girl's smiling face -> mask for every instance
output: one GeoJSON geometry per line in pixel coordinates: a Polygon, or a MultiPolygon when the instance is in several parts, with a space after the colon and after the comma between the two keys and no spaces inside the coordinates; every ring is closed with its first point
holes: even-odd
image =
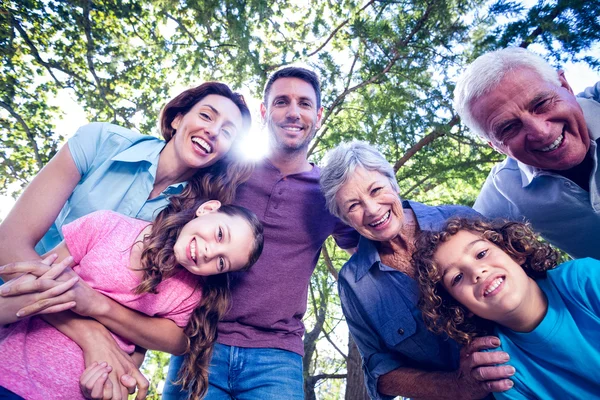
{"type": "Polygon", "coordinates": [[[515,326],[514,321],[521,321],[531,313],[530,306],[537,303],[530,301],[529,296],[533,293],[538,293],[537,285],[526,273],[518,262],[513,259],[495,244],[470,231],[461,230],[440,245],[434,255],[434,262],[439,266],[442,273],[442,284],[448,293],[475,315],[508,326],[515,326]]]}
{"type": "Polygon", "coordinates": [[[254,239],[252,230],[248,222],[241,216],[232,216],[219,212],[220,202],[215,200],[204,202],[196,212],[197,217],[186,224],[182,229],[174,246],[174,251],[177,262],[193,274],[205,276],[240,270],[248,263],[254,239]]]}

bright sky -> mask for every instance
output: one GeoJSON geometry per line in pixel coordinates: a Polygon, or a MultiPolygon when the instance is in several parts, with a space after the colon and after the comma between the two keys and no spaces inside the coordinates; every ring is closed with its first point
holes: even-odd
{"type": "MultiPolygon", "coordinates": [[[[59,120],[55,121],[57,133],[62,135],[67,139],[74,134],[78,127],[87,123],[83,109],[73,98],[69,91],[64,90],[51,102],[61,107],[65,111],[65,115],[59,120]]],[[[253,158],[260,158],[265,152],[267,145],[267,140],[266,133],[262,130],[259,106],[260,106],[260,101],[251,97],[248,92],[245,92],[242,88],[241,92],[243,93],[252,114],[253,124],[247,143],[243,148],[247,148],[249,156],[253,158]]],[[[568,81],[572,87],[575,93],[579,93],[596,82],[600,81],[600,73],[591,69],[587,64],[583,63],[572,64],[572,62],[564,65],[565,74],[568,81]]],[[[15,201],[9,196],[0,196],[0,218],[4,219],[10,210],[15,201]]],[[[174,88],[174,92],[170,95],[175,95],[185,88],[174,88]]]]}

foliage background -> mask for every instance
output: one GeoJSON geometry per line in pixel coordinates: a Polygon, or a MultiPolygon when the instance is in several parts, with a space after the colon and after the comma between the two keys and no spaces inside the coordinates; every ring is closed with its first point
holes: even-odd
{"type": "MultiPolygon", "coordinates": [[[[599,70],[600,0],[509,1],[469,0],[331,0],[285,1],[263,0],[151,0],[0,0],[0,193],[16,196],[36,172],[54,155],[64,138],[56,133],[55,123],[66,112],[50,100],[66,90],[75,98],[88,120],[109,121],[150,134],[156,134],[156,117],[172,89],[210,79],[223,80],[259,99],[266,77],[278,67],[300,62],[320,72],[323,84],[324,123],[310,147],[310,158],[317,163],[327,150],[342,141],[358,138],[374,143],[395,167],[402,196],[432,204],[451,203],[471,205],[490,167],[503,158],[468,133],[452,110],[451,97],[456,75],[470,60],[485,51],[507,46],[533,46],[558,68],[567,61],[582,61],[599,70]]],[[[328,241],[311,282],[306,324],[305,391],[308,399],[365,398],[359,356],[349,337],[340,309],[335,280],[346,256],[328,241]]],[[[144,366],[148,375],[153,377],[153,394],[159,393],[167,357],[153,353],[144,366]]]]}

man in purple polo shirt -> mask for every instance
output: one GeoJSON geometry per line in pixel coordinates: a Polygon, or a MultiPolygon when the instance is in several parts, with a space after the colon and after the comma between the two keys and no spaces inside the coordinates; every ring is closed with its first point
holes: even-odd
{"type": "MultiPolygon", "coordinates": [[[[249,272],[231,274],[232,308],[219,325],[217,342],[211,361],[207,399],[303,399],[302,355],[304,327],[301,320],[306,310],[308,285],[325,239],[332,234],[340,247],[347,249],[354,248],[358,242],[358,234],[328,213],[319,186],[320,169],[307,161],[308,146],[320,125],[322,113],[320,86],[316,73],[303,68],[287,67],[272,74],[265,87],[261,115],[267,126],[270,138],[270,155],[257,166],[252,177],[238,189],[236,203],[254,211],[264,225],[265,243],[262,256],[249,272]]],[[[163,399],[186,399],[188,395],[172,384],[181,363],[181,357],[172,357],[163,399]]]]}

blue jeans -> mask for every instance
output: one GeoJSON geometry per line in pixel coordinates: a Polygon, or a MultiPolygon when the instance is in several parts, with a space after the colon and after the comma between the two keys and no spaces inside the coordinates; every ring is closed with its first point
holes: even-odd
{"type": "MultiPolygon", "coordinates": [[[[206,398],[208,400],[226,399],[253,400],[258,399],[263,400],[296,399],[300,400],[304,399],[303,385],[302,357],[295,353],[279,349],[263,348],[245,348],[223,345],[215,344],[209,372],[209,387],[206,398]]],[[[183,356],[171,356],[167,380],[163,392],[163,400],[182,400],[187,399],[187,392],[181,391],[181,387],[173,384],[176,379],[183,360],[183,356]]]]}

